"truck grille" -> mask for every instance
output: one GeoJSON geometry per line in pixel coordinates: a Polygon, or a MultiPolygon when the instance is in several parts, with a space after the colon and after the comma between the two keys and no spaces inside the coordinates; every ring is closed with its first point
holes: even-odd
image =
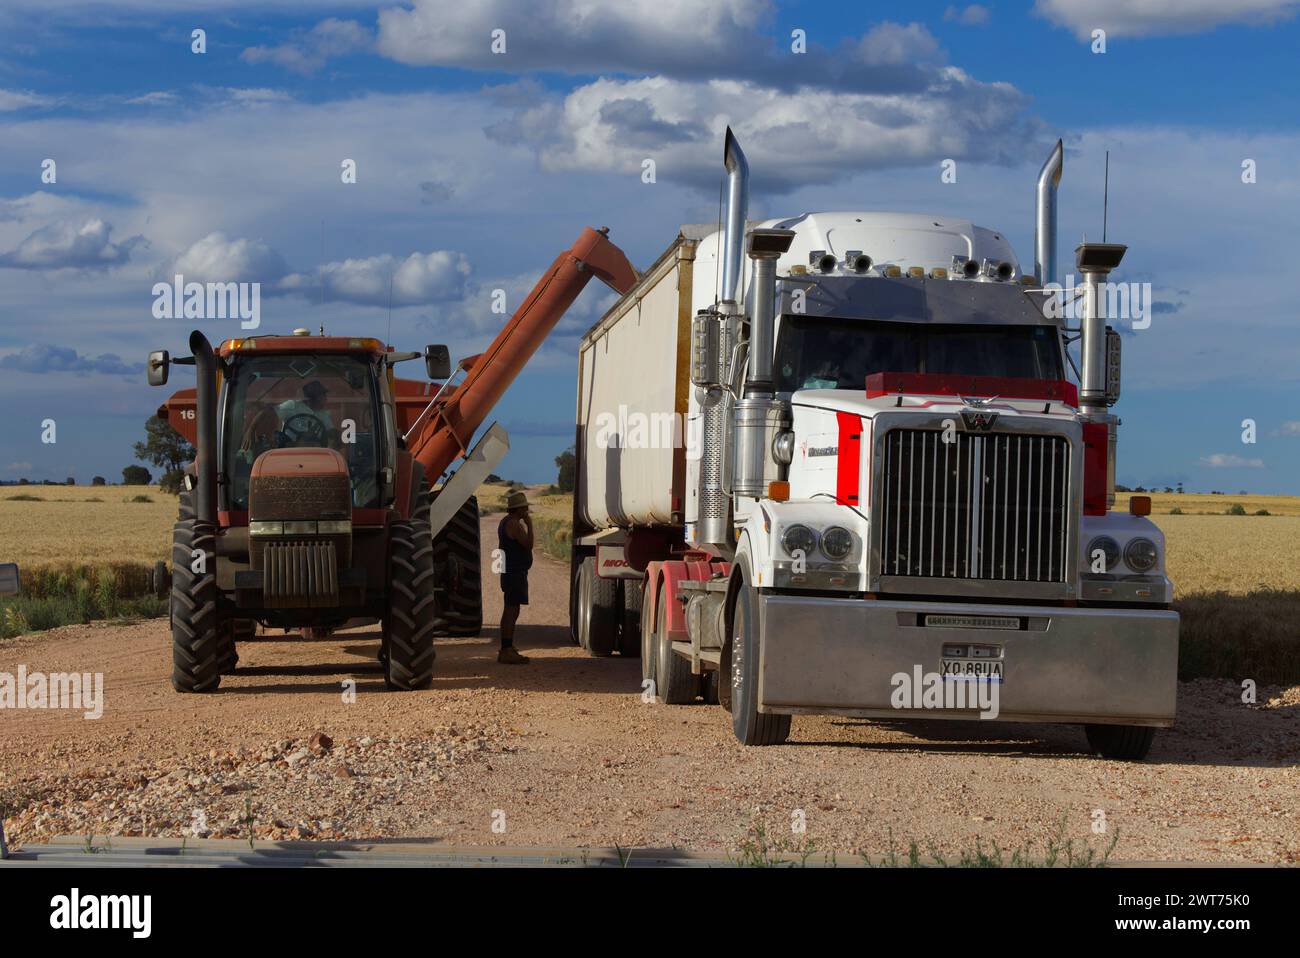
{"type": "Polygon", "coordinates": [[[885,456],[880,504],[882,531],[881,574],[920,577],[1061,582],[1065,580],[1070,510],[1070,446],[1067,438],[1056,436],[954,433],[946,443],[940,430],[894,429],[884,437],[885,456]]]}

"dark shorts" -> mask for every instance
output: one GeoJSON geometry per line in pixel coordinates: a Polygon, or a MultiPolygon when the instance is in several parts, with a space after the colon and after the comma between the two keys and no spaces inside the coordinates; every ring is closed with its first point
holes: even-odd
{"type": "Polygon", "coordinates": [[[502,573],[500,577],[502,590],[504,597],[504,605],[528,605],[528,585],[527,570],[502,573]]]}

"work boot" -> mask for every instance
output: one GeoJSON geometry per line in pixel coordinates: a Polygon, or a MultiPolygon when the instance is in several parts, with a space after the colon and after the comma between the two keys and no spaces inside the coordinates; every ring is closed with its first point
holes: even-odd
{"type": "Polygon", "coordinates": [[[530,659],[522,655],[512,646],[501,649],[498,654],[498,663],[505,664],[528,664],[530,659]]]}

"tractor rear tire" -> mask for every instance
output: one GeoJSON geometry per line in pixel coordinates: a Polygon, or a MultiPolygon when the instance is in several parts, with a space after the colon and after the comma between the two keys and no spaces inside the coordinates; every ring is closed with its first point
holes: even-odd
{"type": "Polygon", "coordinates": [[[734,736],[742,745],[757,746],[784,744],[788,737],[791,725],[791,716],[758,712],[757,696],[760,641],[757,608],[757,595],[748,582],[742,579],[736,595],[732,621],[732,651],[730,675],[719,675],[719,681],[731,681],[731,714],[734,736]]]}
{"type": "Polygon", "coordinates": [[[431,684],[435,652],[433,644],[436,601],[434,587],[433,548],[427,520],[395,520],[390,527],[390,565],[388,608],[384,619],[385,679],[388,689],[408,691],[426,688],[431,684]]]}
{"type": "Polygon", "coordinates": [[[595,557],[589,557],[583,562],[590,565],[587,581],[591,591],[590,618],[587,637],[587,650],[592,656],[603,657],[611,655],[617,646],[622,615],[619,599],[619,580],[602,578],[597,575],[595,557]]]}
{"type": "Polygon", "coordinates": [[[173,647],[173,665],[172,684],[176,691],[186,693],[214,691],[220,686],[222,667],[233,652],[233,638],[220,620],[218,608],[219,591],[216,582],[215,530],[211,524],[192,519],[176,522],[173,533],[173,582],[170,599],[173,647]],[[202,573],[193,571],[196,550],[203,553],[202,573]]]}
{"type": "Polygon", "coordinates": [[[1108,759],[1131,761],[1141,761],[1147,757],[1154,739],[1155,727],[1100,724],[1086,724],[1084,728],[1086,737],[1092,751],[1108,759]]]}
{"type": "Polygon", "coordinates": [[[435,620],[435,635],[472,636],[480,634],[483,620],[482,607],[481,545],[478,503],[476,497],[470,497],[433,540],[433,560],[438,598],[438,614],[435,620]]]}
{"type": "Polygon", "coordinates": [[[643,580],[623,579],[621,583],[622,599],[622,618],[618,644],[618,650],[621,656],[633,658],[641,656],[641,610],[643,595],[643,580]]]}

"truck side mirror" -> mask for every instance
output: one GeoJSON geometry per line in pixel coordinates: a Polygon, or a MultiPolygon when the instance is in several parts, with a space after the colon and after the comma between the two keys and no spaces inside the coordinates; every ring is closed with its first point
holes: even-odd
{"type": "Polygon", "coordinates": [[[447,380],[451,374],[451,363],[448,346],[441,345],[426,345],[424,353],[427,375],[430,380],[447,380]]]}
{"type": "Polygon", "coordinates": [[[170,360],[169,352],[164,350],[150,352],[147,367],[148,384],[152,386],[158,386],[166,384],[168,380],[170,360]]]}
{"type": "Polygon", "coordinates": [[[2,563],[0,567],[0,595],[17,595],[20,588],[20,579],[19,568],[16,563],[2,563]]]}

